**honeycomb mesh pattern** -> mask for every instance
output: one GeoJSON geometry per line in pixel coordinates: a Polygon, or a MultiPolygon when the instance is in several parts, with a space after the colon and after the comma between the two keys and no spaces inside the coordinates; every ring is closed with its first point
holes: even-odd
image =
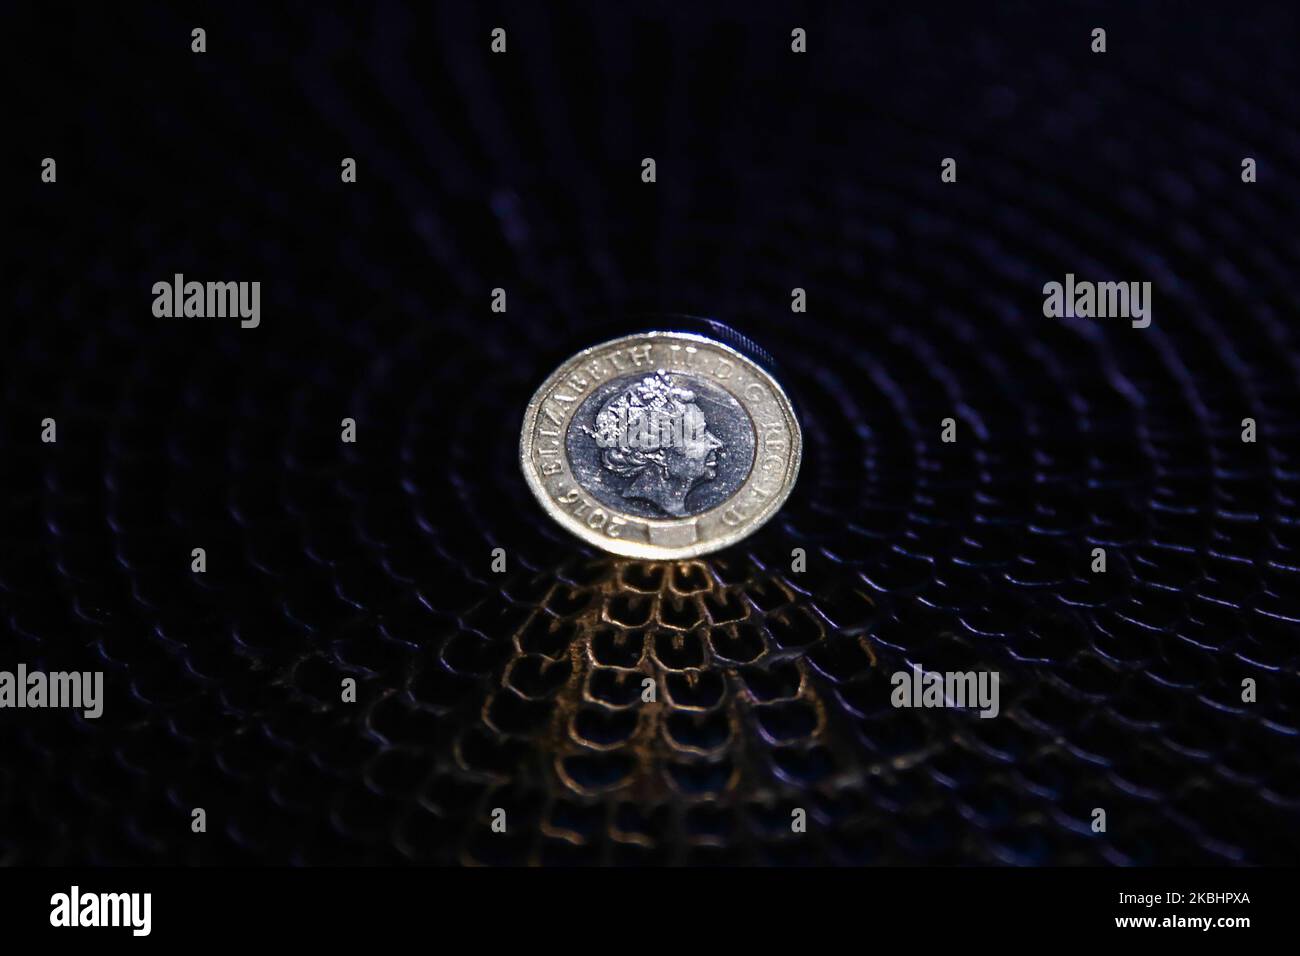
{"type": "Polygon", "coordinates": [[[0,861],[7,863],[1295,863],[1300,847],[1300,354],[1295,337],[1299,144],[1293,9],[1059,4],[929,13],[818,5],[817,11],[595,4],[441,5],[424,11],[206,11],[209,53],[194,57],[178,13],[86,12],[74,26],[19,22],[7,83],[29,107],[21,143],[59,158],[58,186],[39,184],[30,156],[7,179],[20,254],[3,265],[8,329],[0,397],[0,669],[105,670],[106,710],[96,721],[63,711],[0,711],[0,861]],[[569,342],[604,318],[648,310],[716,315],[764,341],[798,400],[807,443],[799,487],[779,517],[736,549],[684,563],[638,563],[594,554],[547,522],[515,463],[523,405],[569,342]],[[179,271],[199,280],[261,279],[263,324],[151,318],[149,287],[179,271]],[[1153,324],[1044,318],[1041,285],[1065,276],[1153,282],[1153,324]],[[890,707],[890,674],[909,668],[998,671],[1000,716],[890,707]],[[509,27],[508,55],[486,53],[490,28],[509,27]],[[1088,53],[1090,28],[1108,26],[1111,53],[1088,53]],[[791,24],[809,29],[809,54],[789,54],[791,24]],[[41,92],[34,85],[51,58],[68,67],[41,92]],[[340,157],[358,157],[358,183],[339,183],[340,157]],[[939,182],[941,157],[959,158],[958,184],[939,182]],[[1259,158],[1260,182],[1240,182],[1244,155],[1259,158]],[[808,314],[790,314],[792,288],[808,290],[808,314]],[[44,417],[57,419],[58,444],[39,443],[44,417]],[[508,290],[508,312],[488,311],[492,288],[508,290]],[[657,158],[658,183],[639,181],[645,155],[657,158]],[[190,572],[191,548],[207,549],[207,573],[190,572]],[[193,807],[206,809],[208,833],[189,832],[193,807]],[[342,418],[357,420],[357,443],[340,442],[342,418]]]}

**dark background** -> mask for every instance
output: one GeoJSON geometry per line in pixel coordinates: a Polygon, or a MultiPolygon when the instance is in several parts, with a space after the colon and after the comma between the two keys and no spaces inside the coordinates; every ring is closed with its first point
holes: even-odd
{"type": "Polygon", "coordinates": [[[740,862],[907,863],[1295,863],[1300,843],[1300,444],[1297,440],[1297,12],[1288,3],[524,3],[412,5],[11,5],[4,10],[3,357],[0,361],[0,666],[106,671],[105,715],[0,711],[0,863],[740,862]],[[570,344],[614,318],[648,310],[712,315],[766,341],[800,396],[807,449],[797,494],[771,525],[736,549],[678,566],[619,561],[588,551],[544,519],[515,464],[522,404],[570,344]],[[888,674],[911,665],[1001,673],[1000,718],[890,708],[888,674]],[[1069,272],[1090,280],[1152,281],[1155,321],[1045,319],[1041,287],[1069,272]],[[260,280],[263,323],[152,317],[153,282],[260,280]],[[640,678],[656,676],[660,703],[639,706],[640,678]],[[488,53],[494,26],[508,30],[508,54],[488,53]],[[43,417],[58,419],[58,444],[39,442],[43,417]],[[190,573],[191,548],[207,548],[208,573],[190,573]],[[808,834],[789,833],[794,807],[809,811],[808,834]],[[1109,53],[1089,52],[1094,26],[1107,28],[1109,53]],[[339,442],[341,418],[358,420],[357,444],[339,442]],[[808,54],[789,52],[793,27],[808,30],[808,54]],[[340,183],[342,157],[357,158],[358,183],[340,183]],[[1258,160],[1259,183],[1240,182],[1242,157],[1258,160]],[[44,156],[58,160],[58,184],[39,182],[44,156]],[[938,441],[946,416],[960,421],[956,445],[938,441]],[[808,314],[790,314],[793,287],[807,289],[808,314]],[[358,703],[339,702],[342,678],[358,680],[358,703]],[[508,810],[508,834],[488,829],[492,808],[508,810]],[[190,833],[191,808],[207,810],[208,833],[190,833]],[[190,53],[192,27],[207,29],[207,53],[190,53]],[[490,573],[492,548],[506,549],[508,574],[490,573]],[[508,290],[508,313],[488,311],[496,286],[508,290]],[[958,159],[958,183],[939,182],[946,156],[958,159]],[[1256,445],[1239,440],[1245,416],[1259,423],[1256,445]],[[1258,681],[1258,703],[1240,702],[1244,677],[1258,681]],[[645,156],[657,159],[658,183],[639,180],[645,156]],[[807,572],[789,571],[793,547],[807,549],[807,572]],[[1105,575],[1088,570],[1096,546],[1109,554],[1105,575]],[[1107,810],[1107,833],[1090,831],[1092,808],[1107,810]]]}

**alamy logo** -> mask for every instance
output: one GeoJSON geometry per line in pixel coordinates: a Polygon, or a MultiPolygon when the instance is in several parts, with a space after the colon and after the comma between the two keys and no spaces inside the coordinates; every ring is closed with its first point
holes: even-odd
{"type": "Polygon", "coordinates": [[[0,708],[65,708],[82,709],[85,717],[92,720],[101,716],[103,708],[103,672],[54,672],[28,671],[25,664],[19,663],[16,672],[0,671],[0,708]]]}
{"type": "Polygon", "coordinates": [[[50,925],[56,927],[131,927],[134,936],[148,936],[151,931],[151,893],[81,893],[77,885],[73,885],[68,893],[56,893],[51,898],[50,925]]]}
{"type": "Polygon", "coordinates": [[[676,386],[662,370],[653,375],[645,377],[606,404],[597,415],[594,429],[583,427],[599,448],[649,451],[678,449],[688,450],[695,446],[707,444],[710,440],[704,415],[696,402],[695,391],[676,386]]]}
{"type": "Polygon", "coordinates": [[[260,323],[260,281],[212,282],[185,281],[183,274],[177,273],[171,283],[164,281],[156,282],[151,289],[154,295],[153,314],[160,318],[185,317],[211,318],[239,317],[242,328],[256,328],[260,323]]]}
{"type": "Polygon", "coordinates": [[[891,677],[891,683],[894,687],[891,697],[891,705],[896,708],[934,708],[979,709],[980,718],[994,718],[999,712],[999,673],[994,671],[942,672],[936,671],[924,672],[919,665],[913,665],[910,671],[897,671],[891,677]]]}
{"type": "Polygon", "coordinates": [[[1075,281],[1074,273],[1067,273],[1064,284],[1053,281],[1043,285],[1044,302],[1043,315],[1054,318],[1129,318],[1133,328],[1147,328],[1151,322],[1152,295],[1150,282],[1107,282],[1075,281]]]}

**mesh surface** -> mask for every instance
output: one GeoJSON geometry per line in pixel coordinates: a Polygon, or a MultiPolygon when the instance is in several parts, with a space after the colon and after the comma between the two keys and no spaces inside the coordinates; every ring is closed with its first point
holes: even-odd
{"type": "Polygon", "coordinates": [[[1295,863],[1300,846],[1300,459],[1294,274],[1300,261],[1294,10],[1151,3],[1136,9],[1061,4],[918,12],[818,5],[817,12],[611,4],[381,8],[362,14],[212,10],[199,17],[83,11],[74,23],[16,23],[7,84],[27,110],[11,156],[0,445],[0,665],[106,671],[105,713],[0,712],[0,862],[440,862],[1295,863]],[[522,407],[566,342],[599,320],[648,309],[714,315],[763,338],[799,399],[807,449],[797,492],[773,523],[737,549],[677,565],[619,561],[587,551],[546,521],[515,464],[522,407]],[[891,708],[889,674],[910,667],[1000,672],[1001,716],[891,708]],[[261,280],[263,324],[152,318],[150,286],[179,272],[200,280],[261,280]],[[1153,324],[1043,318],[1042,284],[1065,276],[1153,282],[1153,324]],[[507,56],[486,53],[490,28],[509,29],[507,56]],[[43,155],[59,158],[57,186],[36,181],[43,155]],[[1110,53],[1089,54],[1089,30],[1108,27],[1110,53]],[[808,55],[788,52],[792,26],[809,29],[808,55]],[[358,183],[339,183],[341,157],[358,158],[358,183]],[[1258,158],[1260,182],[1240,182],[1241,157],[1258,158]],[[208,29],[208,54],[188,52],[194,25],[208,29]],[[808,290],[808,315],[790,314],[791,288],[808,290]],[[508,313],[488,312],[491,288],[508,290],[508,313]],[[945,156],[959,160],[958,184],[938,181],[945,156]],[[44,417],[58,419],[58,444],[39,443],[44,417]],[[357,444],[339,442],[341,418],[357,419],[357,444]],[[191,548],[207,548],[207,573],[190,573],[191,548]],[[657,158],[658,183],[639,182],[644,156],[657,158]],[[206,809],[209,833],[189,832],[193,807],[206,809]],[[790,833],[792,809],[808,811],[808,833],[790,833]],[[958,442],[939,441],[943,418],[958,420],[958,442]],[[1107,573],[1089,571],[1094,547],[1107,549],[1107,573]],[[645,676],[658,679],[659,700],[640,702],[645,676]],[[339,701],[345,677],[358,681],[358,703],[339,701]],[[1244,417],[1258,421],[1259,441],[1241,442],[1244,417]],[[506,549],[508,573],[490,572],[495,547],[506,549]],[[507,810],[508,833],[490,832],[496,807],[507,810]],[[807,550],[807,571],[791,572],[791,549],[807,550]],[[1094,807],[1107,810],[1107,833],[1091,832],[1094,807]],[[1242,679],[1257,681],[1257,703],[1241,702],[1242,679]]]}

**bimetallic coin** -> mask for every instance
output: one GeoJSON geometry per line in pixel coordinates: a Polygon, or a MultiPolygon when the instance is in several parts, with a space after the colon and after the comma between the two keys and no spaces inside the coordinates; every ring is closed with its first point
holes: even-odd
{"type": "Polygon", "coordinates": [[[534,394],[525,411],[520,449],[521,466],[529,486],[551,518],[580,538],[614,554],[647,559],[683,559],[731,546],[760,527],[781,507],[794,486],[801,459],[801,431],[788,397],[769,373],[745,355],[706,336],[683,332],[655,331],[626,336],[583,350],[554,371],[534,394]]]}

